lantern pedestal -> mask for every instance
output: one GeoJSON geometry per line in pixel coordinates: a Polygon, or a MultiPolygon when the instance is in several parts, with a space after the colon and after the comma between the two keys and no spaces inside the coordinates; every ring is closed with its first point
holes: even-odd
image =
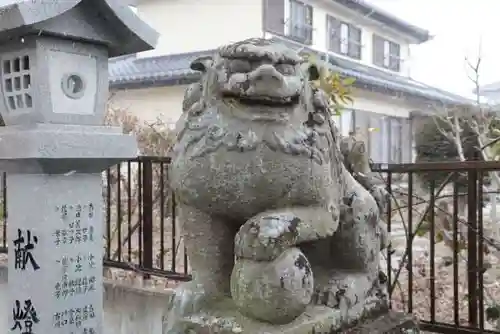
{"type": "Polygon", "coordinates": [[[135,157],[138,150],[134,136],[123,135],[118,128],[45,124],[27,127],[10,126],[0,129],[0,168],[7,171],[8,252],[9,260],[8,280],[9,286],[10,333],[22,333],[81,334],[102,333],[102,298],[103,294],[102,277],[103,244],[102,171],[119,162],[135,157]]]}
{"type": "Polygon", "coordinates": [[[101,126],[104,122],[109,95],[108,58],[152,50],[160,35],[134,14],[130,8],[116,1],[105,0],[85,1],[80,0],[48,1],[19,0],[0,3],[0,114],[5,125],[0,130],[0,171],[7,172],[8,249],[9,267],[8,329],[2,328],[0,333],[39,334],[102,334],[102,258],[103,253],[102,222],[102,183],[101,172],[108,167],[137,156],[137,144],[133,136],[123,135],[121,129],[101,126]]]}
{"type": "Polygon", "coordinates": [[[122,161],[137,157],[138,150],[135,136],[123,135],[121,128],[116,127],[69,125],[37,124],[25,126],[8,126],[0,128],[0,170],[10,173],[47,173],[52,174],[75,173],[88,173],[99,172],[122,161]]]}

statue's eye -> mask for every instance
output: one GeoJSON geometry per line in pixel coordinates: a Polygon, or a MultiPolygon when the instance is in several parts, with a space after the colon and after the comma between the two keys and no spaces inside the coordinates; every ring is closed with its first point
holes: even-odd
{"type": "Polygon", "coordinates": [[[251,71],[251,64],[247,61],[239,59],[234,59],[236,60],[232,60],[229,65],[230,71],[232,73],[245,73],[251,71]]]}
{"type": "Polygon", "coordinates": [[[277,70],[284,75],[291,75],[295,74],[295,68],[293,65],[289,64],[277,64],[276,67],[277,70]]]}

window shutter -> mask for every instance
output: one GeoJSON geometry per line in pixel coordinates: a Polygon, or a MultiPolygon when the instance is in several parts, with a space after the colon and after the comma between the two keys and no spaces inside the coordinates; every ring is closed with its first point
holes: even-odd
{"type": "Polygon", "coordinates": [[[382,140],[382,160],[379,162],[385,163],[389,163],[390,159],[390,148],[391,150],[390,141],[391,131],[390,124],[390,120],[389,118],[385,116],[381,116],[381,125],[380,132],[382,140]]]}
{"type": "Polygon", "coordinates": [[[404,144],[402,140],[402,124],[405,119],[399,118],[391,118],[390,121],[390,163],[401,163],[402,157],[402,151],[404,147],[404,144]]]}
{"type": "Polygon", "coordinates": [[[356,131],[360,130],[364,132],[368,130],[369,125],[370,121],[370,116],[368,112],[359,110],[355,110],[355,121],[354,128],[356,131]]]}
{"type": "Polygon", "coordinates": [[[349,109],[343,109],[341,112],[340,116],[341,120],[341,132],[342,136],[348,136],[350,132],[354,131],[354,127],[355,115],[354,111],[349,109]]]}
{"type": "Polygon", "coordinates": [[[308,5],[296,0],[290,0],[290,16],[288,24],[289,28],[289,34],[292,38],[301,43],[306,44],[312,44],[313,32],[312,26],[313,14],[313,10],[312,6],[308,5]]]}
{"type": "Polygon", "coordinates": [[[354,118],[354,129],[355,133],[366,141],[365,144],[365,148],[369,153],[370,147],[370,137],[368,129],[369,129],[370,123],[370,113],[365,111],[357,110],[354,113],[355,117],[354,118]]]}
{"type": "Polygon", "coordinates": [[[327,32],[328,50],[337,53],[341,52],[340,51],[340,46],[341,42],[340,35],[340,28],[341,22],[335,18],[331,16],[327,16],[327,32]]]}
{"type": "Polygon", "coordinates": [[[370,126],[375,129],[370,132],[370,156],[374,163],[383,163],[384,157],[384,141],[383,134],[384,128],[382,116],[372,113],[370,120],[370,126]]]}
{"type": "Polygon", "coordinates": [[[411,163],[412,161],[412,151],[413,147],[412,142],[412,135],[411,120],[409,119],[402,119],[401,122],[402,122],[401,127],[401,144],[402,146],[401,151],[401,155],[402,163],[411,163]]]}
{"type": "Polygon", "coordinates": [[[270,32],[282,35],[284,35],[285,31],[285,1],[281,0],[264,0],[265,2],[264,10],[263,14],[264,14],[265,29],[270,32]]]}
{"type": "Polygon", "coordinates": [[[348,56],[357,59],[361,59],[361,29],[358,28],[352,25],[349,25],[348,38],[349,38],[348,47],[348,56]]]}
{"type": "Polygon", "coordinates": [[[399,73],[400,69],[400,61],[401,63],[400,56],[400,45],[392,42],[390,42],[389,45],[389,53],[391,56],[390,62],[389,66],[391,70],[398,71],[399,73]]]}
{"type": "Polygon", "coordinates": [[[396,43],[392,42],[390,42],[389,48],[391,56],[393,56],[399,58],[400,56],[400,45],[396,43]]]}
{"type": "Polygon", "coordinates": [[[373,62],[375,65],[383,67],[384,65],[384,39],[374,34],[373,37],[373,44],[372,48],[373,52],[373,62]]]}
{"type": "Polygon", "coordinates": [[[313,7],[309,5],[305,5],[304,4],[306,13],[304,29],[306,29],[306,37],[305,44],[311,45],[312,44],[313,34],[313,7]]]}

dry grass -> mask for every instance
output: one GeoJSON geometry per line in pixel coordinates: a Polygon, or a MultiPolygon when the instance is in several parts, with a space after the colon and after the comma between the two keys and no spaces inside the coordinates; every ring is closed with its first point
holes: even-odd
{"type": "MultiPolygon", "coordinates": [[[[423,254],[414,259],[412,269],[413,283],[413,313],[421,320],[431,320],[431,287],[434,283],[435,291],[435,297],[434,301],[435,309],[435,320],[439,322],[454,324],[455,320],[454,303],[455,298],[458,300],[458,307],[459,323],[466,326],[468,322],[468,301],[467,270],[465,261],[459,259],[458,272],[458,277],[454,279],[453,272],[453,265],[446,265],[445,261],[441,258],[437,258],[435,262],[435,274],[433,278],[431,274],[430,260],[427,255],[423,254]],[[456,283],[458,287],[458,294],[455,296],[453,288],[456,283]]],[[[484,309],[492,305],[498,300],[500,300],[500,267],[495,256],[487,258],[492,267],[484,274],[484,309]]],[[[402,270],[392,296],[392,304],[394,309],[402,311],[408,311],[408,275],[408,271],[406,268],[402,270]]],[[[488,329],[493,329],[496,324],[486,322],[484,326],[488,329]]]]}

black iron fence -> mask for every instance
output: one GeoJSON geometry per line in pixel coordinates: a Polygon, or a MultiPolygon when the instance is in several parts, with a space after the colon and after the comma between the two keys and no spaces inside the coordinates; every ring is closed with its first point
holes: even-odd
{"type": "MultiPolygon", "coordinates": [[[[483,212],[488,198],[492,196],[491,187],[485,186],[496,183],[490,172],[500,170],[500,162],[457,162],[449,163],[374,165],[372,170],[382,176],[391,197],[385,218],[388,230],[392,235],[392,245],[387,253],[387,279],[392,308],[414,313],[422,320],[422,329],[440,333],[500,333],[487,328],[488,320],[492,321],[500,316],[500,307],[495,304],[500,301],[500,285],[485,283],[485,277],[493,265],[487,259],[500,255],[500,247],[494,234],[496,226],[483,212]]],[[[105,218],[104,242],[105,246],[105,266],[113,268],[134,271],[146,277],[159,276],[175,281],[186,281],[191,279],[189,265],[175,211],[175,199],[167,184],[169,159],[164,157],[140,157],[110,168],[103,175],[103,191],[105,218]]],[[[0,252],[6,252],[6,206],[7,196],[6,178],[3,174],[2,201],[0,208],[0,252]]]]}
{"type": "MultiPolygon", "coordinates": [[[[103,173],[103,190],[105,223],[104,232],[104,243],[105,247],[104,264],[108,267],[134,271],[148,278],[152,275],[179,281],[190,280],[188,261],[178,223],[176,219],[175,200],[167,184],[169,157],[150,157],[142,156],[112,167],[103,173]]],[[[0,211],[0,253],[7,253],[7,185],[5,173],[2,177],[2,189],[0,211]]]]}
{"type": "Polygon", "coordinates": [[[142,156],[107,170],[104,176],[105,184],[104,192],[106,216],[105,233],[105,265],[126,270],[134,270],[143,274],[146,279],[153,275],[181,281],[190,280],[188,261],[179,227],[176,218],[175,199],[168,186],[168,165],[170,161],[168,157],[148,157],[142,156]]]}
{"type": "Polygon", "coordinates": [[[499,256],[498,231],[497,222],[484,211],[490,197],[496,203],[495,192],[485,185],[495,184],[495,176],[491,172],[500,171],[500,162],[467,161],[462,162],[384,165],[373,164],[372,171],[383,174],[391,198],[387,210],[386,221],[392,244],[387,254],[387,279],[392,308],[414,313],[422,320],[422,330],[442,333],[500,333],[492,330],[499,315],[500,290],[495,283],[497,278],[493,276],[493,284],[486,284],[485,279],[490,269],[495,273],[494,266],[488,258],[499,256]],[[399,230],[399,243],[397,235],[399,230]]]}

